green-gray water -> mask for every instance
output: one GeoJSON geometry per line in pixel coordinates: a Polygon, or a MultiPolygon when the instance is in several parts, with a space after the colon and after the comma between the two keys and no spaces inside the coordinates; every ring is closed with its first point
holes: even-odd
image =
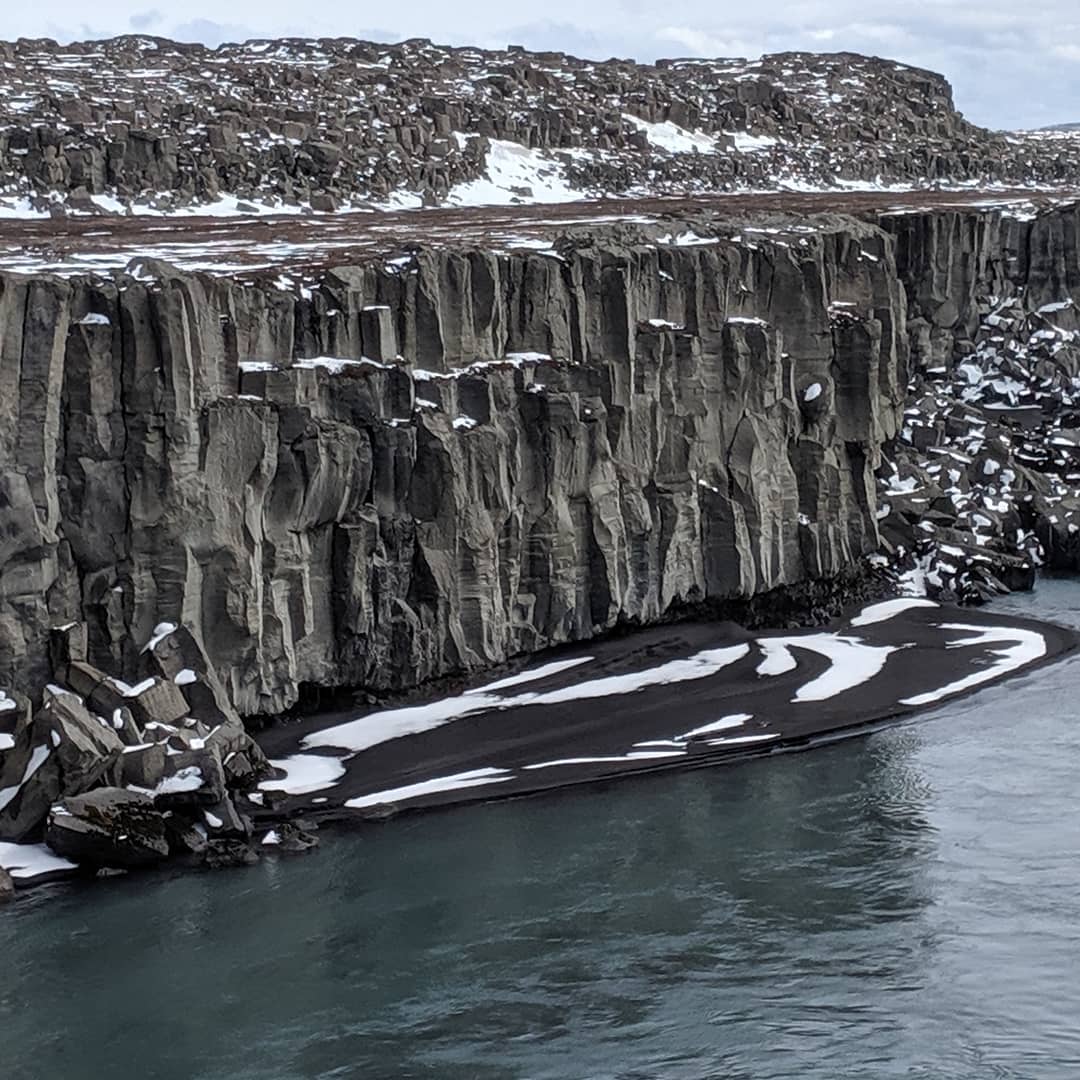
{"type": "MultiPolygon", "coordinates": [[[[327,837],[318,856],[218,874],[129,878],[86,887],[49,887],[0,912],[0,1074],[8,1080],[226,1080],[322,1077],[577,1080],[693,1080],[743,1078],[1075,1078],[1080,1072],[1080,823],[1078,816],[1080,657],[1074,657],[888,731],[805,754],[537,799],[423,816],[327,837]]],[[[1080,583],[1054,581],[1001,607],[1080,625],[1080,583]]]]}

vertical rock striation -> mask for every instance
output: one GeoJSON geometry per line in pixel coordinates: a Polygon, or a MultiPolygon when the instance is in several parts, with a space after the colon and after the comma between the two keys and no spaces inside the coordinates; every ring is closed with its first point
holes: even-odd
{"type": "Polygon", "coordinates": [[[273,286],[176,272],[161,263],[110,279],[0,276],[0,685],[32,691],[48,677],[48,627],[74,619],[89,624],[89,661],[106,670],[132,670],[135,649],[163,619],[194,628],[242,713],[276,713],[294,703],[302,685],[400,687],[604,631],[623,621],[652,621],[683,604],[740,597],[840,573],[877,544],[874,478],[882,443],[896,434],[907,380],[907,311],[890,238],[875,226],[839,219],[750,237],[659,243],[621,233],[569,237],[557,253],[434,250],[327,271],[317,287],[294,294],[273,286]]]}

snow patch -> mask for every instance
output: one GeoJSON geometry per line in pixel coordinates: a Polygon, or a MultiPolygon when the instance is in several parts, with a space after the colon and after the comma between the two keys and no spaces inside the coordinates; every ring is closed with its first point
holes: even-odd
{"type": "Polygon", "coordinates": [[[935,608],[940,605],[930,600],[913,597],[903,597],[868,606],[862,610],[859,615],[851,619],[851,626],[858,627],[872,625],[889,620],[905,611],[918,608],[935,608]]]}
{"type": "Polygon", "coordinates": [[[0,841],[0,865],[15,880],[30,881],[43,875],[65,871],[72,871],[78,868],[76,864],[53,854],[44,844],[22,844],[0,841]]]}
{"type": "Polygon", "coordinates": [[[975,671],[941,688],[901,700],[901,704],[913,706],[926,705],[965,691],[1019,669],[1046,656],[1046,641],[1039,632],[1013,627],[987,627],[958,623],[941,623],[939,628],[969,633],[974,636],[946,642],[946,648],[953,649],[978,645],[1001,644],[1000,648],[991,649],[990,654],[998,659],[989,666],[975,671]]]}
{"type": "Polygon", "coordinates": [[[282,759],[270,760],[271,766],[286,773],[285,778],[262,781],[258,786],[262,791],[282,791],[291,795],[300,795],[322,790],[335,786],[345,774],[345,766],[339,759],[320,755],[298,754],[282,759]]]}
{"type": "Polygon", "coordinates": [[[623,114],[623,119],[644,134],[652,147],[671,153],[692,153],[711,154],[716,153],[716,138],[700,131],[689,131],[669,121],[650,123],[630,114],[623,114]]]}
{"type": "Polygon", "coordinates": [[[345,806],[352,808],[361,808],[390,803],[402,802],[441,792],[469,788],[502,782],[513,778],[507,770],[488,767],[431,779],[346,800],[345,806]]]}
{"type": "Polygon", "coordinates": [[[463,206],[505,206],[524,203],[560,203],[578,201],[585,197],[582,192],[571,187],[565,179],[561,165],[538,150],[528,148],[507,140],[491,140],[485,163],[485,176],[455,185],[449,192],[445,201],[448,205],[463,206]]]}

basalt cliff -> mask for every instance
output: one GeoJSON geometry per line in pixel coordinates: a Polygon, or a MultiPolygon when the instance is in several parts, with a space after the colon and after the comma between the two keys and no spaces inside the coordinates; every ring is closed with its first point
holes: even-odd
{"type": "Polygon", "coordinates": [[[516,248],[432,246],[316,271],[217,276],[143,260],[109,277],[3,275],[0,286],[0,686],[34,695],[50,679],[49,628],[86,623],[89,661],[101,670],[132,672],[159,623],[183,624],[197,636],[240,713],[281,713],[308,687],[393,690],[706,604],[720,610],[779,589],[826,587],[876,551],[921,564],[939,590],[953,587],[926,558],[937,558],[973,592],[1024,582],[1039,561],[1073,558],[1069,442],[1061,433],[1045,461],[1023,459],[1034,420],[1068,432],[1075,381],[1076,207],[1067,204],[1035,213],[979,208],[852,216],[703,213],[679,222],[546,226],[550,240],[516,248]],[[971,549],[963,559],[926,546],[952,539],[971,549]]]}
{"type": "Polygon", "coordinates": [[[296,293],[260,279],[245,283],[144,264],[109,281],[5,276],[1,296],[3,568],[0,590],[0,681],[23,690],[48,680],[48,628],[73,621],[88,623],[90,659],[103,669],[128,670],[156,624],[170,620],[196,630],[241,712],[278,713],[295,702],[302,685],[398,688],[663,615],[679,605],[754,594],[841,573],[877,544],[874,474],[882,444],[898,432],[907,377],[906,301],[888,234],[864,223],[836,221],[800,232],[792,242],[661,244],[630,235],[566,236],[546,251],[431,250],[334,269],[296,293]]]}

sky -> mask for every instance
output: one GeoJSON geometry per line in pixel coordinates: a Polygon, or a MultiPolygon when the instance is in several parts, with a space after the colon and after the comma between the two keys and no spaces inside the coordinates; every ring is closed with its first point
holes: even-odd
{"type": "Polygon", "coordinates": [[[209,44],[275,36],[346,36],[386,42],[421,36],[443,44],[497,47],[515,43],[534,49],[554,49],[589,58],[631,57],[643,63],[674,56],[721,56],[755,58],[765,53],[792,50],[857,52],[887,57],[943,73],[953,85],[957,105],[972,121],[993,128],[1037,127],[1080,120],[1080,9],[1074,0],[1035,0],[1035,6],[1003,0],[823,0],[783,4],[737,0],[611,0],[546,0],[534,5],[478,0],[412,0],[406,5],[347,3],[319,5],[310,11],[290,0],[185,0],[182,7],[146,0],[37,0],[32,4],[5,4],[0,16],[0,39],[49,36],[63,42],[128,33],[144,33],[209,44]]]}

